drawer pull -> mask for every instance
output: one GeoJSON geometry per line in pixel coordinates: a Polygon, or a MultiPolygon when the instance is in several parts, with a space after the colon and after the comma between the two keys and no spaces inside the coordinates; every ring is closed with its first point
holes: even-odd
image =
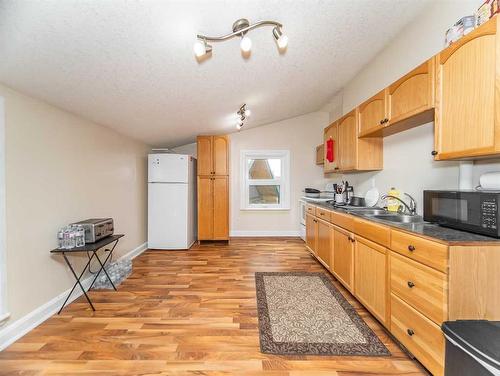
{"type": "Polygon", "coordinates": [[[415,251],[415,246],[411,245],[409,245],[408,248],[409,251],[411,252],[415,251]]]}
{"type": "Polygon", "coordinates": [[[411,329],[407,329],[407,333],[409,336],[413,336],[414,335],[414,331],[411,329]]]}
{"type": "Polygon", "coordinates": [[[413,282],[409,281],[408,280],[407,284],[409,288],[413,288],[415,285],[413,282]]]}

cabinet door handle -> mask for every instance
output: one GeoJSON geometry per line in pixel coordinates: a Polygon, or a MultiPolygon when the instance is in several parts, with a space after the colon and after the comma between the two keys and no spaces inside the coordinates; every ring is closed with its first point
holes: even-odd
{"type": "Polygon", "coordinates": [[[409,288],[413,288],[415,285],[412,281],[408,281],[407,284],[409,288]]]}
{"type": "Polygon", "coordinates": [[[414,331],[411,329],[407,329],[407,333],[409,336],[413,336],[414,335],[414,331]]]}
{"type": "Polygon", "coordinates": [[[415,251],[415,246],[411,245],[409,245],[408,248],[409,251],[411,252],[415,251]]]}
{"type": "Polygon", "coordinates": [[[379,124],[380,123],[382,125],[384,121],[385,120],[380,120],[379,124]]]}
{"type": "Polygon", "coordinates": [[[437,151],[433,150],[431,153],[431,155],[435,156],[439,153],[437,151]]]}
{"type": "Polygon", "coordinates": [[[389,119],[387,118],[386,117],[383,121],[383,123],[385,123],[389,122],[389,119]]]}

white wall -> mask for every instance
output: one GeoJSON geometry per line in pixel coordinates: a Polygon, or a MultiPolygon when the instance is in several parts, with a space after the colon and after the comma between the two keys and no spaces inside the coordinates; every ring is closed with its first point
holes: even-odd
{"type": "Polygon", "coordinates": [[[322,106],[319,110],[320,111],[328,112],[329,114],[329,123],[331,123],[338,119],[338,118],[342,116],[343,112],[343,92],[341,91],[332,97],[326,104],[322,106]]]}
{"type": "MultiPolygon", "coordinates": [[[[342,113],[346,113],[391,83],[444,48],[444,33],[457,20],[465,15],[472,14],[481,1],[475,0],[461,1],[437,1],[399,33],[398,37],[390,43],[363,69],[344,88],[342,94],[342,113]]],[[[384,139],[384,170],[380,172],[353,174],[343,176],[356,188],[356,193],[362,195],[370,187],[373,178],[377,187],[383,194],[392,186],[414,195],[418,202],[419,212],[422,208],[423,189],[458,189],[458,162],[434,162],[430,154],[433,149],[433,122],[419,127],[384,139]]],[[[481,170],[500,170],[500,163],[496,162],[477,162],[474,171],[475,185],[481,170]]],[[[341,177],[333,176],[336,180],[341,177]]]]}
{"type": "Polygon", "coordinates": [[[6,259],[5,236],[5,121],[4,98],[0,96],[0,326],[6,318],[7,313],[6,294],[6,285],[7,281],[6,274],[6,259]]]}
{"type": "Polygon", "coordinates": [[[173,152],[180,154],[184,154],[191,155],[196,158],[197,156],[197,143],[195,142],[196,143],[192,143],[180,146],[172,149],[173,152]]]}
{"type": "MultiPolygon", "coordinates": [[[[230,134],[230,236],[278,236],[283,235],[298,236],[299,220],[298,200],[303,194],[303,188],[308,187],[324,188],[325,181],[322,166],[315,165],[315,147],[323,142],[323,130],[330,122],[330,111],[340,111],[339,100],[336,96],[334,104],[325,106],[324,110],[245,130],[230,134]],[[240,210],[240,150],[258,150],[290,150],[290,175],[291,193],[290,197],[291,209],[280,211],[262,211],[240,210]]],[[[192,143],[171,149],[177,153],[184,153],[196,156],[196,143],[192,143]]]]}
{"type": "MultiPolygon", "coordinates": [[[[60,257],[51,255],[49,251],[57,246],[57,229],[69,223],[87,218],[104,217],[113,217],[115,221],[115,232],[125,234],[116,251],[116,257],[144,244],[146,240],[146,175],[148,146],[142,143],[123,136],[109,129],[82,119],[64,111],[0,85],[0,96],[5,97],[6,189],[7,304],[13,321],[20,318],[57,296],[72,286],[74,279],[60,257]]],[[[83,257],[71,257],[78,262],[77,269],[85,261],[83,257]]]]}
{"type": "Polygon", "coordinates": [[[327,112],[315,112],[309,114],[262,126],[241,131],[230,135],[230,163],[231,167],[230,206],[230,229],[232,235],[297,235],[299,227],[299,215],[298,200],[303,194],[303,189],[308,186],[317,187],[323,187],[324,181],[322,167],[315,165],[315,147],[323,142],[323,128],[329,123],[329,116],[327,112]],[[282,211],[254,211],[240,210],[240,150],[257,150],[259,149],[267,150],[271,149],[290,150],[290,175],[291,193],[290,197],[291,209],[282,211]]]}

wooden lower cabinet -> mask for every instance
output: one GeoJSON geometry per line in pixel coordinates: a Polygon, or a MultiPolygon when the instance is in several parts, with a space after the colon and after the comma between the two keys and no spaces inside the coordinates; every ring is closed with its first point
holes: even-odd
{"type": "Polygon", "coordinates": [[[498,272],[500,265],[500,243],[482,244],[450,244],[365,220],[349,214],[308,203],[306,218],[307,245],[313,254],[373,315],[378,320],[434,375],[443,375],[445,340],[441,330],[441,323],[447,320],[500,320],[500,280],[498,272]]]}
{"type": "Polygon", "coordinates": [[[214,204],[214,219],[213,240],[225,240],[229,239],[229,176],[217,176],[213,178],[214,204]]]}
{"type": "Polygon", "coordinates": [[[389,293],[388,268],[389,256],[389,252],[386,248],[356,235],[355,250],[354,287],[355,295],[374,316],[387,326],[389,325],[389,309],[390,305],[388,301],[389,293]]]}
{"type": "Polygon", "coordinates": [[[440,327],[393,294],[391,294],[391,333],[414,355],[434,376],[443,375],[444,361],[444,354],[445,340],[440,327]]]}
{"type": "Polygon", "coordinates": [[[306,244],[310,251],[316,256],[317,232],[318,227],[317,223],[317,219],[312,215],[308,213],[306,213],[306,244]]]}
{"type": "Polygon", "coordinates": [[[333,232],[331,224],[323,220],[317,219],[317,232],[316,251],[316,255],[323,265],[329,269],[331,268],[332,248],[333,232]]]}
{"type": "Polygon", "coordinates": [[[213,219],[214,214],[213,197],[213,177],[198,177],[197,192],[198,190],[198,240],[205,240],[212,239],[213,235],[214,222],[213,219]]]}
{"type": "Polygon", "coordinates": [[[351,292],[353,292],[354,282],[354,235],[351,233],[339,227],[333,225],[333,267],[332,269],[333,273],[342,284],[351,292]]]}
{"type": "Polygon", "coordinates": [[[229,240],[229,209],[228,205],[229,199],[229,176],[222,176],[212,177],[209,176],[205,177],[198,177],[198,240],[229,240]]]}
{"type": "Polygon", "coordinates": [[[440,326],[447,317],[447,275],[422,264],[414,261],[406,257],[400,256],[397,252],[392,252],[390,264],[391,266],[391,291],[410,305],[440,326]]]}

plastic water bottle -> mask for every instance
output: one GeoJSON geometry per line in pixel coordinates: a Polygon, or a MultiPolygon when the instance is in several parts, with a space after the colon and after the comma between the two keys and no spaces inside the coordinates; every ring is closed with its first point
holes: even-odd
{"type": "Polygon", "coordinates": [[[57,234],[58,238],[58,248],[63,249],[64,247],[64,232],[62,228],[60,228],[57,234]]]}
{"type": "Polygon", "coordinates": [[[83,227],[84,226],[78,225],[76,228],[76,246],[79,247],[83,247],[85,244],[85,231],[83,227]]]}
{"type": "Polygon", "coordinates": [[[76,232],[74,228],[70,228],[69,233],[69,240],[68,249],[71,249],[75,247],[76,245],[76,232]]]}
{"type": "Polygon", "coordinates": [[[69,249],[70,247],[70,238],[69,240],[70,234],[70,230],[68,226],[66,226],[63,231],[63,249],[69,249]]]}

